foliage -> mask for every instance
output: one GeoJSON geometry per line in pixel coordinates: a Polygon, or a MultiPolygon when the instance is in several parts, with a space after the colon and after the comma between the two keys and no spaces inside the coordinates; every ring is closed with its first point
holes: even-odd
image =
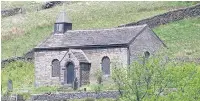
{"type": "Polygon", "coordinates": [[[60,86],[44,86],[40,87],[37,87],[32,89],[31,93],[33,94],[44,93],[53,93],[58,91],[59,87],[60,86]]]}
{"type": "MultiPolygon", "coordinates": [[[[77,3],[71,4],[66,7],[68,14],[72,19],[73,23],[73,29],[108,28],[135,21],[149,17],[155,15],[163,13],[173,8],[177,8],[189,6],[199,2],[79,2],[77,3]]],[[[52,24],[54,23],[57,13],[63,8],[57,5],[57,7],[50,9],[37,12],[30,12],[25,14],[13,16],[1,19],[2,25],[1,27],[2,31],[2,58],[7,58],[15,55],[20,56],[22,55],[30,49],[34,47],[41,41],[45,39],[49,35],[53,28],[52,24]]],[[[166,85],[165,93],[161,93],[159,97],[156,97],[152,90],[152,85],[147,90],[144,85],[139,87],[143,89],[138,94],[144,94],[145,90],[148,92],[142,100],[152,100],[156,99],[161,100],[198,100],[200,95],[199,93],[200,75],[200,66],[195,64],[188,63],[178,64],[168,64],[161,74],[157,70],[162,70],[157,63],[160,61],[154,60],[158,62],[156,62],[153,64],[146,65],[150,71],[155,71],[152,80],[156,81],[155,76],[162,76],[157,78],[159,81],[163,76],[167,76],[160,81],[156,82],[157,86],[155,88],[159,87],[158,82],[164,81],[161,83],[166,84],[166,80],[172,80],[166,85]],[[167,89],[174,89],[178,91],[171,92],[167,92],[167,89]],[[149,95],[152,94],[153,96],[149,95]]],[[[169,54],[173,56],[193,56],[198,57],[200,54],[199,40],[200,38],[199,34],[200,30],[199,27],[200,21],[200,17],[196,18],[192,18],[186,19],[157,27],[154,30],[158,35],[167,45],[169,49],[169,54]]],[[[18,61],[9,64],[1,70],[2,76],[2,90],[1,92],[5,94],[7,89],[7,81],[9,78],[13,81],[14,89],[13,93],[21,93],[27,97],[30,93],[38,93],[53,92],[57,91],[57,87],[44,87],[34,88],[34,68],[33,63],[18,61]]],[[[144,68],[140,70],[132,67],[135,66],[141,68],[143,66],[140,64],[133,64],[130,68],[138,70],[138,75],[133,75],[136,77],[141,75],[143,80],[142,85],[146,82],[144,78],[149,76],[152,72],[147,72],[144,68]],[[145,76],[140,72],[144,71],[145,76]]],[[[118,85],[121,83],[116,83],[116,85],[103,85],[102,90],[113,89],[125,89],[129,87],[128,85],[118,85]]],[[[138,79],[133,77],[129,78],[125,76],[117,79],[123,79],[123,82],[133,83],[137,81],[130,81],[131,78],[138,80],[138,79]]],[[[131,97],[131,93],[132,94],[136,92],[129,90],[130,93],[121,98],[126,100],[130,100],[125,97],[131,97]]],[[[95,85],[90,85],[87,90],[95,91],[95,87],[99,88],[95,85]]],[[[127,74],[128,72],[120,69],[120,75],[127,74]]],[[[134,73],[137,71],[129,71],[134,73]]]]}
{"type": "Polygon", "coordinates": [[[117,101],[115,99],[107,98],[96,99],[92,98],[87,98],[85,99],[78,99],[68,100],[71,101],[117,101]]]}
{"type": "Polygon", "coordinates": [[[86,98],[85,101],[95,101],[95,99],[91,98],[86,98]]]}
{"type": "Polygon", "coordinates": [[[95,76],[98,84],[101,84],[102,82],[102,75],[103,77],[102,71],[98,69],[95,73],[95,76]]]}
{"type": "Polygon", "coordinates": [[[20,92],[26,90],[31,90],[29,89],[33,88],[34,72],[34,67],[33,63],[26,62],[22,61],[16,61],[18,62],[13,62],[9,64],[8,64],[3,68],[1,72],[2,76],[1,77],[2,91],[0,92],[5,93],[7,92],[7,85],[8,79],[11,79],[13,83],[13,92],[20,92]]]}
{"type": "Polygon", "coordinates": [[[113,77],[116,82],[117,86],[118,84],[118,89],[122,91],[122,97],[119,99],[124,101],[128,100],[129,101],[151,101],[159,100],[180,101],[185,100],[189,101],[194,100],[199,100],[200,92],[200,88],[199,84],[200,80],[200,74],[199,69],[200,71],[200,65],[195,64],[191,63],[183,63],[179,64],[170,63],[172,62],[166,63],[164,62],[159,59],[149,59],[144,65],[141,61],[141,63],[133,63],[128,69],[122,68],[116,68],[113,77]]]}
{"type": "Polygon", "coordinates": [[[25,95],[25,96],[30,94],[37,93],[54,92],[56,92],[58,88],[59,87],[41,87],[35,88],[34,85],[34,67],[33,63],[29,62],[21,61],[17,61],[8,64],[2,69],[1,74],[2,74],[1,79],[2,88],[1,92],[2,94],[6,94],[7,92],[7,85],[8,79],[11,79],[13,83],[13,92],[10,92],[16,94],[14,93],[25,95]]]}

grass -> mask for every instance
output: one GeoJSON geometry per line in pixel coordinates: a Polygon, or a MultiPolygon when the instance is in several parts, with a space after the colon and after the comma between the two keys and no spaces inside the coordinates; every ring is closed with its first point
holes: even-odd
{"type": "Polygon", "coordinates": [[[6,68],[3,68],[1,72],[1,80],[2,90],[2,94],[6,93],[7,89],[7,83],[8,79],[11,79],[13,83],[13,92],[23,92],[23,90],[25,91],[30,89],[33,88],[34,80],[34,67],[33,63],[26,62],[20,61],[16,62],[14,62],[7,65],[6,64],[6,68]]]}
{"type": "MultiPolygon", "coordinates": [[[[80,29],[91,29],[108,28],[115,27],[119,25],[128,23],[140,20],[148,17],[166,12],[172,9],[189,6],[197,3],[195,2],[132,2],[80,2],[69,4],[65,8],[73,22],[73,30],[80,29]]],[[[2,59],[8,58],[14,56],[20,56],[27,52],[27,51],[35,46],[47,37],[53,29],[53,24],[59,11],[61,11],[62,7],[58,6],[51,9],[44,10],[36,12],[28,12],[25,14],[17,15],[1,19],[2,25],[1,27],[2,31],[1,33],[2,37],[2,59]]]]}
{"type": "Polygon", "coordinates": [[[2,10],[6,9],[17,8],[19,7],[24,8],[29,10],[27,11],[32,10],[30,11],[35,10],[38,9],[36,8],[42,5],[42,2],[38,2],[32,1],[31,2],[25,1],[1,1],[1,9],[4,9],[2,10]]]}
{"type": "MultiPolygon", "coordinates": [[[[121,24],[125,24],[165,12],[171,9],[188,6],[195,4],[195,2],[78,2],[69,5],[65,8],[73,22],[73,29],[87,29],[108,28],[115,27],[121,24]]],[[[63,8],[58,6],[54,8],[46,10],[35,12],[29,12],[23,15],[18,15],[5,18],[1,19],[2,27],[2,59],[8,58],[14,56],[20,56],[27,52],[30,49],[36,46],[39,42],[43,40],[48,36],[49,36],[53,29],[53,24],[55,20],[57,13],[63,8]]],[[[200,56],[200,38],[199,34],[200,30],[200,18],[190,18],[163,25],[162,25],[153,29],[156,34],[163,40],[168,47],[168,54],[173,57],[182,56],[192,57],[196,57],[200,56]]],[[[34,64],[27,62],[18,61],[7,65],[1,72],[2,76],[2,93],[5,93],[7,89],[7,80],[12,78],[14,88],[13,92],[16,93],[36,93],[53,92],[57,91],[57,87],[42,87],[38,89],[34,88],[34,64]]],[[[95,84],[91,86],[85,86],[88,90],[92,90],[95,88],[95,84]]],[[[102,89],[106,89],[106,86],[102,89]]],[[[113,89],[112,87],[108,89],[113,89]]]]}
{"type": "MultiPolygon", "coordinates": [[[[58,86],[52,87],[43,87],[35,88],[34,85],[34,67],[33,63],[26,62],[20,61],[16,61],[18,62],[13,62],[7,65],[6,66],[1,72],[2,74],[2,92],[1,90],[2,95],[6,93],[7,89],[7,83],[8,79],[11,79],[13,82],[13,92],[10,93],[15,94],[19,94],[23,95],[26,99],[30,98],[30,95],[33,94],[42,94],[52,92],[50,93],[65,92],[73,92],[73,90],[69,88],[70,89],[59,89],[62,88],[58,86]]],[[[189,87],[198,85],[199,80],[197,76],[196,75],[196,79],[190,79],[190,81],[187,81],[188,75],[192,73],[191,71],[196,71],[196,72],[199,76],[200,70],[200,66],[199,64],[189,63],[180,63],[175,65],[171,65],[171,63],[169,63],[168,71],[170,75],[168,76],[172,76],[173,80],[173,82],[170,82],[169,87],[173,87],[171,88],[177,87],[177,84],[181,84],[183,82],[189,82],[192,84],[189,87]],[[181,81],[179,81],[180,78],[185,78],[181,81]],[[174,82],[178,81],[177,82],[179,83],[172,83],[174,82]]],[[[105,83],[102,85],[101,86],[92,84],[93,85],[87,85],[83,86],[76,91],[83,91],[83,88],[86,88],[87,91],[93,91],[112,90],[116,90],[117,88],[117,86],[113,83],[114,84],[109,84],[105,83]],[[96,88],[99,87],[101,88],[96,88]]]]}
{"type": "Polygon", "coordinates": [[[168,49],[167,53],[166,54],[170,55],[168,56],[177,57],[188,57],[199,58],[200,54],[200,35],[199,37],[200,31],[200,17],[196,17],[198,18],[191,18],[178,21],[174,22],[164,25],[160,26],[155,28],[154,31],[164,42],[167,45],[168,49]]]}
{"type": "MultiPolygon", "coordinates": [[[[63,92],[71,92],[74,90],[72,89],[68,89],[57,86],[53,87],[43,87],[35,88],[34,85],[34,64],[31,62],[17,61],[6,65],[5,68],[3,68],[1,72],[2,76],[1,75],[2,80],[1,85],[2,83],[2,89],[1,93],[4,94],[7,92],[7,83],[9,79],[11,79],[13,83],[13,92],[11,93],[24,94],[28,94],[26,93],[32,94],[43,93],[52,92],[50,93],[62,91],[63,92]]],[[[83,91],[83,88],[86,88],[88,92],[89,91],[95,91],[98,86],[98,85],[93,84],[91,85],[87,85],[83,86],[76,91],[83,91]]],[[[112,90],[116,89],[115,86],[116,85],[111,85],[107,83],[105,83],[105,84],[101,86],[101,90],[112,90]]]]}

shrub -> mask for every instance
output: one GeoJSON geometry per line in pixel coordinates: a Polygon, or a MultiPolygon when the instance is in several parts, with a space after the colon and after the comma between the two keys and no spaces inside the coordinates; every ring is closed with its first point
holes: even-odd
{"type": "Polygon", "coordinates": [[[120,100],[127,101],[140,101],[167,100],[172,101],[192,100],[196,100],[200,99],[200,85],[199,87],[200,79],[200,65],[195,64],[191,63],[170,63],[172,62],[165,63],[160,59],[152,58],[147,61],[143,62],[144,64],[135,62],[128,68],[115,68],[113,77],[117,86],[119,90],[123,90],[122,97],[121,95],[120,100]]]}

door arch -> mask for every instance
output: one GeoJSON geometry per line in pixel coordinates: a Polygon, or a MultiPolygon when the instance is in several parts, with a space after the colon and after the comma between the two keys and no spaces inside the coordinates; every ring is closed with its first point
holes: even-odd
{"type": "Polygon", "coordinates": [[[64,82],[68,84],[72,84],[74,80],[75,76],[74,69],[75,65],[71,62],[69,62],[68,64],[67,62],[66,69],[64,77],[64,82]]]}

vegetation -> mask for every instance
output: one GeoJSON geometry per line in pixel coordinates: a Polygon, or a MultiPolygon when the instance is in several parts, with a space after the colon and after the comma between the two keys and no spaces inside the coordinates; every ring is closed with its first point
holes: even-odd
{"type": "Polygon", "coordinates": [[[162,59],[156,58],[158,59],[154,59],[142,60],[143,62],[138,63],[134,63],[128,68],[115,68],[113,77],[119,87],[117,88],[123,92],[121,97],[120,100],[125,101],[164,101],[190,101],[199,100],[200,98],[200,87],[199,83],[200,81],[200,66],[199,64],[189,63],[181,63],[176,64],[171,62],[162,61],[158,61],[162,59]]]}
{"type": "Polygon", "coordinates": [[[196,17],[198,18],[190,18],[174,22],[164,25],[162,25],[153,29],[156,34],[163,40],[166,45],[167,45],[168,49],[167,53],[164,54],[166,54],[173,57],[188,57],[199,58],[200,54],[200,38],[199,34],[200,30],[200,17],[196,17]]]}
{"type": "Polygon", "coordinates": [[[33,63],[26,62],[20,61],[18,61],[16,62],[11,63],[7,65],[6,64],[6,68],[3,68],[1,72],[1,77],[2,93],[5,94],[7,90],[7,85],[8,79],[11,79],[13,83],[13,92],[21,92],[29,90],[32,88],[33,88],[34,80],[34,67],[33,63]]]}
{"type": "MultiPolygon", "coordinates": [[[[45,93],[52,92],[50,93],[62,91],[67,92],[71,92],[74,90],[72,89],[68,89],[57,86],[53,87],[37,87],[39,88],[34,87],[34,64],[29,62],[20,61],[16,61],[6,65],[2,70],[1,72],[2,76],[1,75],[2,81],[2,88],[1,92],[2,94],[6,94],[7,92],[7,83],[9,79],[11,79],[13,83],[13,91],[10,93],[25,94],[45,93]]],[[[85,87],[87,91],[91,91],[108,90],[112,90],[116,89],[115,86],[116,85],[105,83],[104,84],[104,85],[93,84],[82,86],[82,87],[77,89],[77,91],[83,91],[83,90],[85,87]]]]}
{"type": "MultiPolygon", "coordinates": [[[[80,29],[87,29],[108,28],[115,27],[124,24],[136,21],[169,11],[169,10],[192,5],[196,4],[198,2],[79,2],[75,3],[69,4],[64,8],[73,22],[73,30],[80,29]]],[[[1,29],[2,29],[1,33],[2,37],[2,57],[3,59],[11,57],[16,55],[20,56],[27,52],[30,49],[34,47],[40,42],[46,38],[52,32],[53,28],[53,24],[55,21],[57,15],[64,7],[58,6],[51,9],[43,10],[35,12],[28,12],[25,14],[21,14],[0,19],[2,24],[1,29]]],[[[26,2],[23,6],[27,6],[26,2]]],[[[16,4],[12,2],[11,4],[16,4]]]]}
{"type": "Polygon", "coordinates": [[[25,1],[1,1],[1,8],[2,10],[14,8],[22,8],[27,10],[25,11],[36,11],[38,7],[39,8],[42,4],[42,2],[37,2],[33,1],[29,2],[25,1]]]}
{"type": "MultiPolygon", "coordinates": [[[[112,85],[104,83],[100,88],[102,90],[125,89],[123,90],[129,89],[128,94],[121,97],[122,100],[130,100],[128,99],[139,100],[170,100],[178,101],[185,100],[198,100],[200,95],[199,91],[200,87],[198,84],[200,84],[200,65],[192,63],[170,63],[160,66],[159,61],[152,59],[145,66],[136,63],[130,66],[131,72],[127,72],[123,70],[118,70],[124,74],[129,73],[131,78],[123,77],[113,77],[117,80],[123,80],[126,85],[112,84],[112,85]],[[128,85],[134,83],[138,84],[138,80],[143,81],[141,86],[135,85],[128,85]],[[138,88],[138,96],[135,91],[128,88],[140,87],[138,88]],[[151,77],[151,82],[147,83],[144,78],[151,77]],[[161,87],[162,92],[159,95],[159,87],[161,87]]],[[[194,5],[199,2],[78,2],[67,5],[65,8],[73,22],[73,29],[87,29],[108,28],[115,27],[121,24],[124,24],[136,21],[165,12],[172,9],[194,5]]],[[[1,19],[2,39],[2,57],[3,59],[15,56],[20,56],[24,54],[50,35],[53,29],[52,23],[53,24],[59,11],[63,8],[59,6],[53,8],[36,12],[32,10],[40,4],[33,3],[34,7],[29,9],[31,10],[25,14],[17,15],[1,19]]],[[[200,56],[200,38],[199,34],[200,30],[200,17],[195,18],[190,18],[174,22],[154,28],[153,31],[162,39],[168,48],[167,52],[163,54],[172,57],[196,57],[200,56]]],[[[5,94],[7,90],[7,82],[10,78],[13,82],[13,93],[18,93],[27,96],[34,93],[38,93],[55,92],[59,91],[60,87],[46,87],[34,88],[34,64],[29,62],[18,61],[9,64],[1,70],[2,86],[2,93],[5,94]]],[[[31,3],[29,2],[18,4],[11,2],[9,3],[5,2],[1,5],[8,4],[2,7],[7,8],[18,7],[22,5],[25,7],[31,3]]],[[[87,85],[77,90],[82,90],[87,87],[87,91],[94,91],[99,89],[99,85],[87,85]]],[[[70,88],[65,91],[72,91],[70,88]]]]}
{"type": "Polygon", "coordinates": [[[117,101],[114,99],[108,98],[100,99],[88,98],[84,99],[78,99],[68,100],[71,101],[117,101]]]}

